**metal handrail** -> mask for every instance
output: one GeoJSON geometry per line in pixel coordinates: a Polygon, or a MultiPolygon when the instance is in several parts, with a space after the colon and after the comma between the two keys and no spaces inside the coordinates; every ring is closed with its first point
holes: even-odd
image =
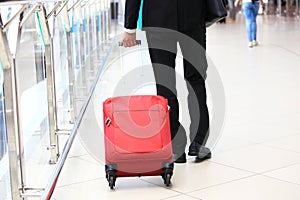
{"type": "Polygon", "coordinates": [[[29,4],[41,2],[41,3],[45,2],[49,3],[47,2],[56,2],[59,0],[41,0],[37,1],[27,0],[3,0],[0,2],[0,6],[7,6],[25,4],[29,4]]]}
{"type": "Polygon", "coordinates": [[[47,20],[51,17],[60,6],[61,5],[61,1],[58,1],[54,7],[46,17],[47,20]]]}
{"type": "Polygon", "coordinates": [[[80,6],[83,7],[88,4],[90,0],[86,0],[83,5],[80,6]]]}
{"type": "Polygon", "coordinates": [[[68,12],[74,8],[75,8],[83,1],[81,0],[77,0],[68,10],[68,12]]]}
{"type": "Polygon", "coordinates": [[[6,32],[6,31],[15,19],[20,16],[21,13],[26,9],[28,5],[26,4],[27,5],[23,5],[21,9],[4,25],[3,31],[6,32]]]}
{"type": "Polygon", "coordinates": [[[66,7],[64,6],[67,6],[69,0],[68,0],[64,1],[64,2],[61,6],[59,10],[56,12],[55,16],[58,16],[61,11],[66,7]]]}
{"type": "MultiPolygon", "coordinates": [[[[3,31],[6,31],[15,19],[30,5],[28,3],[31,1],[23,1],[21,2],[24,3],[23,7],[4,25],[3,31]]],[[[41,2],[37,2],[35,6],[32,8],[22,20],[20,23],[20,27],[22,27],[37,9],[41,6],[42,2],[46,2],[44,1],[39,1],[41,2]]],[[[55,1],[51,0],[53,1],[47,1],[50,2],[57,2],[57,4],[55,6],[47,16],[46,19],[49,19],[60,6],[61,5],[61,1],[55,1]]],[[[10,5],[14,5],[18,2],[14,1],[14,3],[10,3],[10,5]]],[[[3,4],[1,3],[0,3],[1,6],[3,4]]]]}
{"type": "Polygon", "coordinates": [[[40,4],[39,3],[35,5],[28,13],[22,20],[20,23],[20,27],[22,27],[32,15],[33,15],[37,8],[39,8],[40,4]]]}

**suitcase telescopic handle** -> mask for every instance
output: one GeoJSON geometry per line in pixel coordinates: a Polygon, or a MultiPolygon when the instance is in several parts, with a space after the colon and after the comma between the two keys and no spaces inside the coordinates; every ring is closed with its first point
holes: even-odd
{"type": "MultiPolygon", "coordinates": [[[[138,45],[141,45],[141,40],[136,40],[136,44],[138,45]]],[[[119,42],[119,46],[123,46],[123,42],[119,42]]]]}
{"type": "MultiPolygon", "coordinates": [[[[139,46],[139,50],[141,59],[142,66],[141,67],[141,71],[142,69],[141,75],[144,76],[144,71],[143,67],[144,63],[143,62],[143,58],[141,48],[141,40],[136,40],[136,44],[139,46]]],[[[121,76],[123,77],[125,74],[124,66],[123,62],[123,58],[122,53],[123,48],[120,48],[119,48],[121,59],[121,76]]],[[[119,41],[121,42],[118,42],[119,46],[120,47],[124,46],[123,45],[123,42],[119,41]]]]}

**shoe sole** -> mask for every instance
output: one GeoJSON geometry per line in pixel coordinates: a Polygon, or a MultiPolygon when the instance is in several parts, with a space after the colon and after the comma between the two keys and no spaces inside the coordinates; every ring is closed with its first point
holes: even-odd
{"type": "Polygon", "coordinates": [[[175,161],[175,163],[179,163],[180,164],[188,162],[186,160],[184,161],[175,161]]]}
{"type": "Polygon", "coordinates": [[[187,153],[189,154],[187,155],[192,156],[197,156],[199,152],[193,151],[187,153]]]}
{"type": "Polygon", "coordinates": [[[211,153],[207,154],[205,157],[201,158],[197,157],[195,158],[195,162],[198,163],[211,158],[211,153]]]}

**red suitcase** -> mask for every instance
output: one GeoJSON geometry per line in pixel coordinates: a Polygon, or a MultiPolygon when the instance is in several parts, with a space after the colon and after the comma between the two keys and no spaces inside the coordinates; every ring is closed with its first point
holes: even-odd
{"type": "Polygon", "coordinates": [[[173,173],[173,167],[172,150],[170,130],[168,102],[164,97],[152,95],[139,95],[135,96],[127,96],[108,98],[103,104],[105,143],[105,162],[106,177],[109,183],[110,188],[113,189],[117,177],[141,176],[152,176],[161,175],[166,186],[170,186],[170,180],[173,173]]]}

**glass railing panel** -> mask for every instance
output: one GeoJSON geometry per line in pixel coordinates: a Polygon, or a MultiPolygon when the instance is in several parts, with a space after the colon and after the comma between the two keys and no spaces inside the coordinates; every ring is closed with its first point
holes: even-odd
{"type": "MultiPolygon", "coordinates": [[[[10,176],[9,169],[8,147],[7,135],[6,130],[5,114],[4,95],[3,90],[4,74],[3,67],[1,61],[0,62],[0,192],[1,190],[0,196],[0,200],[10,200],[11,198],[10,176]]],[[[10,19],[12,15],[11,12],[12,12],[11,8],[7,6],[2,6],[4,7],[0,7],[0,12],[2,23],[5,24],[10,19]]]]}
{"type": "MultiPolygon", "coordinates": [[[[45,13],[49,14],[54,8],[57,3],[58,2],[52,1],[54,2],[46,2],[42,5],[44,5],[45,13]]],[[[53,33],[54,29],[54,25],[55,21],[54,23],[55,18],[54,17],[50,17],[47,21],[48,21],[49,30],[51,35],[55,34],[53,33]]]]}
{"type": "MultiPolygon", "coordinates": [[[[49,163],[50,154],[48,150],[49,145],[48,120],[48,109],[47,88],[45,58],[44,36],[42,32],[38,13],[31,15],[23,26],[21,32],[20,44],[16,56],[16,61],[17,79],[20,109],[20,118],[23,148],[24,150],[24,179],[25,187],[36,188],[42,188],[46,183],[51,171],[51,169],[55,166],[47,164],[49,163]]],[[[14,35],[18,35],[15,32],[14,35]]]]}
{"type": "Polygon", "coordinates": [[[90,34],[90,30],[91,26],[90,21],[91,23],[90,16],[89,2],[86,3],[84,0],[81,5],[83,22],[83,45],[84,49],[83,51],[85,56],[83,58],[83,67],[81,72],[82,74],[82,80],[84,84],[85,90],[85,94],[89,94],[88,93],[90,86],[90,80],[93,78],[89,76],[91,71],[90,66],[91,61],[90,60],[91,47],[90,34]]]}
{"type": "MultiPolygon", "coordinates": [[[[0,199],[8,200],[12,200],[12,190],[10,177],[11,177],[10,169],[10,165],[8,151],[9,153],[8,144],[8,139],[6,122],[5,109],[5,101],[4,103],[5,98],[3,81],[4,77],[4,69],[0,60],[0,191],[1,191],[0,195],[0,199]]],[[[16,45],[17,37],[12,35],[17,29],[18,23],[12,20],[15,15],[21,7],[20,5],[12,6],[6,5],[0,6],[1,24],[2,27],[9,24],[6,28],[7,39],[10,46],[9,52],[14,55],[16,50],[16,45]]]]}
{"type": "Polygon", "coordinates": [[[0,200],[7,200],[11,199],[10,189],[9,166],[8,156],[7,151],[8,153],[7,142],[7,138],[6,129],[4,108],[3,87],[3,68],[0,60],[0,192],[1,190],[0,196],[0,200]]]}
{"type": "Polygon", "coordinates": [[[69,75],[68,68],[69,64],[68,57],[68,51],[67,36],[66,23],[63,15],[60,15],[55,18],[53,16],[53,25],[54,23],[53,32],[53,50],[54,48],[53,55],[54,64],[55,78],[56,87],[57,109],[58,113],[57,114],[57,121],[59,129],[70,129],[70,108],[69,85],[69,75]]]}
{"type": "Polygon", "coordinates": [[[97,34],[96,30],[97,26],[96,23],[96,19],[97,13],[94,12],[94,3],[93,1],[89,1],[84,7],[84,21],[85,33],[84,35],[86,47],[85,52],[86,50],[86,55],[84,63],[85,68],[86,80],[87,92],[89,92],[93,81],[95,77],[97,68],[99,67],[101,61],[97,58],[97,50],[96,52],[97,47],[97,43],[96,38],[97,34]]]}
{"type": "MultiPolygon", "coordinates": [[[[84,1],[82,1],[80,6],[82,11],[81,14],[82,12],[83,34],[83,41],[84,51],[84,55],[89,55],[90,51],[90,39],[89,30],[90,26],[89,9],[89,3],[87,3],[84,1]]],[[[84,65],[85,63],[85,58],[84,60],[84,65]]]]}
{"type": "Polygon", "coordinates": [[[71,34],[72,46],[72,51],[74,74],[74,99],[75,115],[77,116],[83,104],[86,99],[87,92],[85,91],[87,90],[85,80],[86,78],[84,64],[86,54],[84,52],[84,30],[82,12],[81,8],[77,8],[73,10],[72,15],[71,34]]]}

